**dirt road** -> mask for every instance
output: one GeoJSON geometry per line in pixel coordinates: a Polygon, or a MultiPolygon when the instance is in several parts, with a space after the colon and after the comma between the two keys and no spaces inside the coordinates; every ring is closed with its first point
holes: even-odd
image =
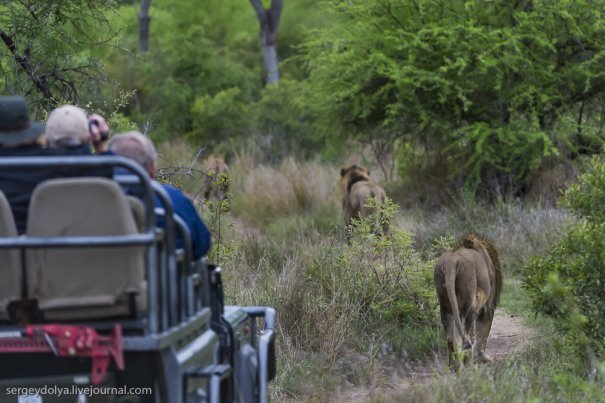
{"type": "MultiPolygon", "coordinates": [[[[403,370],[395,372],[390,383],[367,387],[344,387],[339,389],[329,401],[335,402],[372,402],[372,395],[380,394],[381,389],[399,390],[414,385],[430,383],[433,378],[449,373],[446,367],[446,357],[442,356],[423,362],[406,365],[403,370]]],[[[521,346],[522,341],[527,339],[528,334],[531,330],[522,324],[522,317],[509,315],[503,309],[497,308],[486,351],[496,361],[503,360],[521,346]]]]}
{"type": "MultiPolygon", "coordinates": [[[[496,313],[486,349],[488,355],[492,357],[497,361],[503,360],[519,346],[522,340],[527,338],[527,333],[530,330],[522,324],[522,318],[518,316],[514,316],[507,314],[503,309],[497,308],[496,313]]],[[[441,357],[434,360],[438,362],[428,362],[413,366],[405,373],[407,380],[412,383],[428,383],[433,376],[437,376],[444,373],[445,369],[446,357],[441,357]]]]}

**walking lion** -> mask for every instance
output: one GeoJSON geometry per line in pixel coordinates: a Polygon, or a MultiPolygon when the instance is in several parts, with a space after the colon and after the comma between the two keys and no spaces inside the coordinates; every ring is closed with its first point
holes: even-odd
{"type": "MultiPolygon", "coordinates": [[[[339,183],[341,192],[345,224],[348,228],[354,218],[368,217],[378,209],[380,210],[385,203],[386,199],[386,195],[384,189],[375,183],[371,181],[368,170],[364,167],[355,165],[351,165],[341,169],[340,174],[341,178],[339,183]],[[371,208],[368,204],[369,200],[374,198],[374,203],[371,208]]],[[[388,225],[383,222],[378,232],[385,233],[388,229],[388,225]]]]}
{"type": "Polygon", "coordinates": [[[487,362],[493,360],[485,352],[487,341],[502,288],[503,280],[502,271],[498,251],[491,242],[476,235],[471,234],[463,237],[452,251],[445,252],[439,259],[434,268],[434,282],[439,302],[442,322],[445,331],[448,350],[450,369],[456,370],[472,362],[487,362]]]}
{"type": "Polygon", "coordinates": [[[230,168],[226,163],[222,155],[215,154],[211,154],[205,158],[203,163],[205,175],[204,186],[204,200],[210,200],[221,201],[226,199],[229,189],[229,174],[230,168]]]}

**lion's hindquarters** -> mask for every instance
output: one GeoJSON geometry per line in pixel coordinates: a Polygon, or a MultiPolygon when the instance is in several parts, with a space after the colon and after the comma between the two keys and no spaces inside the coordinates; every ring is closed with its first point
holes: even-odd
{"type": "Polygon", "coordinates": [[[352,186],[348,195],[349,220],[347,221],[347,225],[350,224],[350,219],[355,218],[357,219],[371,216],[381,209],[385,202],[386,195],[383,189],[379,186],[371,182],[357,182],[352,186]]]}
{"type": "Polygon", "coordinates": [[[388,225],[383,212],[383,206],[386,200],[385,190],[370,179],[370,173],[368,169],[354,164],[341,168],[340,173],[339,187],[341,193],[344,216],[345,226],[349,227],[353,219],[358,219],[372,217],[376,212],[376,218],[372,224],[373,228],[373,232],[377,234],[388,232],[388,225]]]}
{"type": "MultiPolygon", "coordinates": [[[[475,326],[478,315],[487,302],[490,295],[489,278],[480,273],[482,256],[479,252],[471,249],[462,248],[451,252],[447,252],[442,255],[435,267],[435,284],[441,310],[443,323],[447,341],[451,367],[459,367],[461,363],[459,355],[462,354],[465,363],[470,362],[473,356],[473,346],[475,342],[475,326]]],[[[481,326],[481,335],[482,337],[486,326],[481,326]]]]}
{"type": "Polygon", "coordinates": [[[489,294],[482,288],[477,288],[475,302],[476,310],[477,314],[485,305],[487,301],[489,294]]]}

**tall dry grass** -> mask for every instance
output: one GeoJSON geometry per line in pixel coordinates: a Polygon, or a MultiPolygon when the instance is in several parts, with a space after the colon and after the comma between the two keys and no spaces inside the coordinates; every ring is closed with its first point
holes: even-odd
{"type": "Polygon", "coordinates": [[[257,226],[263,226],[276,219],[295,215],[311,213],[334,206],[338,203],[337,185],[337,171],[334,167],[321,165],[315,162],[300,163],[291,158],[284,160],[277,166],[257,165],[250,168],[250,157],[241,154],[233,163],[234,189],[233,212],[240,217],[257,226]]]}
{"type": "Polygon", "coordinates": [[[396,220],[398,226],[414,234],[418,246],[422,246],[441,236],[449,236],[457,238],[471,232],[483,235],[489,239],[497,246],[505,264],[504,269],[514,274],[520,270],[530,257],[543,254],[552,241],[560,238],[565,231],[566,226],[573,222],[573,217],[563,209],[551,206],[544,206],[538,203],[523,203],[517,200],[507,201],[500,200],[492,204],[461,198],[453,204],[434,211],[425,211],[417,209],[411,209],[399,215],[396,220]]]}

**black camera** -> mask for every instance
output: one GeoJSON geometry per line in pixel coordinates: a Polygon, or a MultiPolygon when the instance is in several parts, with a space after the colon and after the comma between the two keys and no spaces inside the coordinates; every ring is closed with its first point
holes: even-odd
{"type": "Polygon", "coordinates": [[[100,135],[100,139],[99,141],[103,142],[108,140],[109,136],[109,132],[107,131],[101,131],[99,125],[99,121],[96,119],[92,119],[90,120],[89,121],[89,131],[91,134],[94,126],[95,126],[99,129],[100,135]]]}

